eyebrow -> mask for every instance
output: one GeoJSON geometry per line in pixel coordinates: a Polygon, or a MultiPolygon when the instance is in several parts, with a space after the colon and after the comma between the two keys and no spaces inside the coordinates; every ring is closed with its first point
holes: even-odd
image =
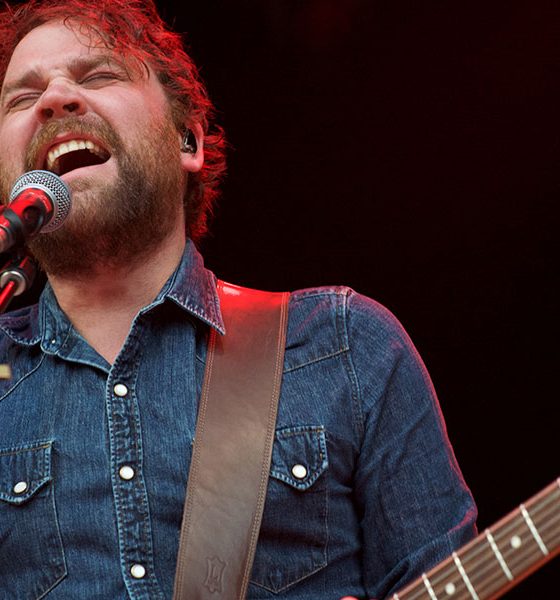
{"type": "MultiPolygon", "coordinates": [[[[101,55],[92,56],[83,56],[74,58],[70,60],[67,66],[68,71],[74,75],[86,73],[102,65],[115,66],[123,70],[130,76],[126,67],[123,62],[110,55],[101,55]]],[[[32,68],[21,76],[13,81],[2,86],[2,91],[0,95],[0,102],[3,102],[7,96],[19,89],[40,87],[40,82],[44,79],[41,73],[37,68],[32,68]]]]}
{"type": "Polygon", "coordinates": [[[14,81],[2,86],[2,91],[0,95],[0,101],[3,102],[6,97],[18,89],[29,87],[33,87],[41,79],[41,75],[37,69],[31,69],[14,81]]]}

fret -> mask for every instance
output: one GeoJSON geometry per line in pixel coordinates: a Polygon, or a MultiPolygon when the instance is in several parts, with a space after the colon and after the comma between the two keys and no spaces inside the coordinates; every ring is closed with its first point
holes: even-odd
{"type": "Polygon", "coordinates": [[[492,535],[489,529],[486,529],[485,533],[488,541],[497,559],[499,564],[502,569],[508,580],[513,581],[513,576],[502,555],[498,548],[492,535]]]}
{"type": "Polygon", "coordinates": [[[508,580],[499,562],[493,549],[485,535],[482,535],[477,538],[477,543],[470,548],[466,548],[458,553],[464,573],[468,575],[468,581],[479,597],[485,597],[483,592],[490,588],[494,591],[499,589],[508,580]]]}
{"type": "Polygon", "coordinates": [[[528,527],[536,542],[544,556],[547,556],[550,552],[543,542],[541,537],[534,524],[524,504],[521,504],[520,507],[522,515],[528,527]]]}
{"type": "Polygon", "coordinates": [[[399,592],[398,597],[393,596],[391,600],[419,600],[422,598],[426,600],[433,600],[434,596],[437,600],[449,600],[471,598],[462,578],[455,565],[452,558],[448,558],[429,573],[423,577],[399,592]],[[429,578],[429,583],[433,596],[431,596],[426,584],[425,578],[429,578]]]}
{"type": "Polygon", "coordinates": [[[449,558],[437,568],[429,573],[431,583],[434,594],[438,600],[451,600],[457,598],[470,598],[470,593],[453,559],[449,558]]]}
{"type": "Polygon", "coordinates": [[[513,579],[513,575],[496,543],[490,529],[478,537],[475,544],[460,551],[459,555],[463,569],[468,576],[471,585],[479,597],[485,598],[499,590],[513,579]]]}
{"type": "Polygon", "coordinates": [[[560,552],[560,478],[558,480],[505,517],[444,561],[407,587],[392,596],[392,600],[482,600],[499,597],[503,592],[517,583],[533,570],[560,552]]]}
{"type": "MultiPolygon", "coordinates": [[[[553,555],[557,553],[560,549],[560,497],[559,499],[559,506],[557,515],[549,516],[547,523],[540,523],[537,527],[546,546],[553,555]]],[[[535,518],[534,521],[537,526],[535,518]]]]}
{"type": "Polygon", "coordinates": [[[542,557],[541,551],[522,514],[518,510],[496,526],[490,528],[497,546],[514,579],[522,576],[530,565],[542,557]]]}
{"type": "Polygon", "coordinates": [[[469,592],[474,600],[480,600],[461,562],[457,553],[453,551],[452,556],[454,561],[469,592]]]}
{"type": "Polygon", "coordinates": [[[525,504],[527,510],[546,548],[552,553],[556,552],[560,544],[560,479],[551,487],[552,489],[548,494],[546,489],[525,504]]]}
{"type": "Polygon", "coordinates": [[[435,594],[431,584],[428,578],[424,572],[422,575],[422,579],[430,597],[430,600],[438,600],[436,595],[435,594]]]}

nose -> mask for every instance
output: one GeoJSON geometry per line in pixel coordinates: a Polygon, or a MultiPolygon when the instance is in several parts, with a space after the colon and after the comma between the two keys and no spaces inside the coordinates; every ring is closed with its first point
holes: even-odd
{"type": "Polygon", "coordinates": [[[77,87],[69,82],[60,81],[55,83],[53,80],[41,95],[35,105],[35,109],[37,117],[42,124],[52,119],[62,118],[70,116],[80,116],[84,114],[86,110],[86,106],[85,101],[77,87]]]}

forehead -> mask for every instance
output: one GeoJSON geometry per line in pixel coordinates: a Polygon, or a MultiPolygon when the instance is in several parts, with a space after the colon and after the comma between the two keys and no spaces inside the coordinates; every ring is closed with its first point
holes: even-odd
{"type": "Polygon", "coordinates": [[[5,81],[10,81],[27,71],[44,70],[62,68],[66,62],[82,57],[103,55],[112,57],[115,53],[106,47],[100,37],[91,30],[77,24],[73,28],[59,21],[53,21],[39,26],[28,33],[17,45],[10,59],[6,73],[5,81]]]}
{"type": "Polygon", "coordinates": [[[123,75],[118,86],[114,86],[113,98],[128,93],[141,93],[145,102],[153,102],[168,112],[171,108],[169,98],[153,67],[133,50],[108,48],[104,40],[91,28],[82,22],[76,21],[68,25],[61,21],[52,21],[37,27],[24,36],[15,48],[8,65],[5,77],[0,90],[0,102],[26,88],[44,90],[53,78],[61,76],[79,82],[82,76],[104,64],[123,75]]]}

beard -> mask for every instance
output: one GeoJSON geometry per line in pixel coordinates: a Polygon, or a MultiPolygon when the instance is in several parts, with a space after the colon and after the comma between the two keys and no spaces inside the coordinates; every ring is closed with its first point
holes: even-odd
{"type": "MultiPolygon", "coordinates": [[[[116,164],[118,174],[114,181],[99,185],[99,178],[84,176],[71,182],[72,207],[68,217],[59,230],[33,238],[27,246],[47,275],[83,279],[97,270],[106,268],[111,269],[136,265],[156,250],[175,227],[182,212],[182,199],[185,180],[180,161],[176,130],[170,120],[149,126],[142,138],[134,139],[133,148],[127,151],[117,133],[102,118],[84,117],[72,117],[45,125],[33,140],[26,158],[26,171],[31,170],[36,163],[37,149],[47,140],[53,139],[58,132],[70,131],[78,136],[92,134],[106,146],[116,164]]],[[[6,176],[1,173],[1,187],[5,188],[6,176]]]]}

